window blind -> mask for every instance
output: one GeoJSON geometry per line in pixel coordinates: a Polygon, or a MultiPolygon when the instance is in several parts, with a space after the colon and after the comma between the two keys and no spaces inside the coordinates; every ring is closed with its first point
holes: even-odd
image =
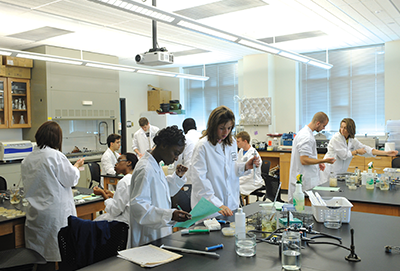
{"type": "Polygon", "coordinates": [[[198,66],[183,68],[184,73],[199,75],[202,75],[205,68],[205,75],[210,78],[206,81],[185,80],[184,85],[186,117],[189,117],[195,119],[199,131],[206,129],[208,118],[213,109],[221,105],[224,105],[233,110],[236,119],[238,115],[238,105],[234,101],[233,97],[238,94],[237,62],[229,62],[202,66],[198,66]]]}
{"type": "MultiPolygon", "coordinates": [[[[384,98],[384,45],[335,50],[328,52],[329,63],[333,64],[332,70],[325,70],[303,64],[301,68],[300,97],[300,118],[301,126],[307,125],[311,120],[314,114],[320,110],[328,114],[330,121],[325,130],[334,132],[339,130],[340,122],[343,118],[350,117],[356,122],[357,134],[377,134],[384,133],[385,129],[384,98]]],[[[325,62],[326,57],[326,52],[316,52],[304,54],[325,62]]]]}

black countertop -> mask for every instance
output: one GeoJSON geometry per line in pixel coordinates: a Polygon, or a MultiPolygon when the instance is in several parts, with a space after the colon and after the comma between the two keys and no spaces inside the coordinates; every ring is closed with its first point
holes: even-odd
{"type": "MultiPolygon", "coordinates": [[[[392,190],[381,190],[377,187],[373,190],[367,190],[365,186],[357,187],[357,190],[349,190],[344,181],[338,181],[338,185],[341,189],[337,192],[321,191],[313,191],[319,193],[323,198],[336,197],[343,197],[347,198],[351,202],[360,202],[377,204],[386,205],[391,205],[400,206],[400,186],[397,184],[396,189],[392,190]]],[[[329,184],[324,184],[323,186],[329,187],[329,184]]]]}
{"type": "MultiPolygon", "coordinates": [[[[343,246],[350,247],[350,229],[354,228],[355,252],[361,258],[361,262],[349,262],[345,260],[345,256],[349,255],[349,251],[335,246],[322,244],[309,246],[302,250],[302,270],[318,270],[322,271],[337,270],[345,271],[386,270],[396,270],[400,264],[400,255],[385,253],[384,245],[400,245],[400,236],[392,228],[400,223],[400,217],[352,212],[350,224],[343,224],[341,228],[337,230],[326,229],[322,223],[315,222],[314,230],[342,237],[343,246]]],[[[215,251],[221,255],[219,259],[209,257],[201,255],[182,253],[183,257],[173,262],[152,268],[152,270],[202,270],[206,271],[215,270],[277,270],[281,271],[281,265],[278,246],[265,243],[258,243],[256,255],[250,258],[240,257],[235,254],[235,237],[224,237],[219,230],[206,235],[187,235],[183,236],[178,232],[155,241],[151,243],[158,246],[162,244],[178,247],[200,250],[204,251],[204,247],[223,243],[225,248],[215,251]]],[[[82,269],[85,271],[113,269],[118,270],[145,270],[138,265],[116,257],[112,257],[82,269]]],[[[243,208],[246,215],[257,212],[261,209],[256,202],[243,208]]],[[[316,239],[322,241],[334,242],[334,239],[316,239]]]]}
{"type": "MultiPolygon", "coordinates": [[[[22,203],[22,199],[20,203],[14,205],[10,203],[10,200],[6,200],[2,203],[0,203],[0,207],[3,207],[7,209],[11,209],[20,210],[24,212],[26,212],[27,207],[23,206],[22,203]]],[[[4,216],[0,216],[0,223],[25,218],[25,215],[21,216],[17,216],[13,218],[7,218],[4,216]]],[[[84,195],[89,195],[93,193],[92,189],[77,187],[75,187],[76,190],[77,188],[79,192],[84,195]]],[[[88,204],[99,201],[104,201],[103,197],[98,199],[92,200],[79,203],[75,202],[75,206],[80,206],[88,204]]]]}

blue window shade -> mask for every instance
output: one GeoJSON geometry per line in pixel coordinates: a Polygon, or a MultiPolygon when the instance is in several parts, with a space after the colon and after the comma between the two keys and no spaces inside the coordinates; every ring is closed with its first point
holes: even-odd
{"type": "Polygon", "coordinates": [[[204,81],[184,80],[185,104],[186,116],[195,119],[199,131],[206,129],[208,118],[213,109],[221,105],[225,105],[233,111],[237,120],[238,116],[238,105],[234,101],[233,97],[238,94],[237,62],[229,62],[202,66],[188,67],[183,69],[184,73],[198,75],[202,75],[205,68],[205,75],[209,77],[209,80],[202,82],[204,81]]]}
{"type": "MultiPolygon", "coordinates": [[[[301,126],[307,125],[311,120],[314,114],[320,110],[328,114],[330,121],[326,129],[328,131],[338,131],[340,126],[340,122],[343,118],[350,117],[356,122],[357,134],[375,134],[384,133],[385,129],[384,98],[384,45],[336,50],[328,52],[329,63],[333,64],[332,70],[325,70],[310,66],[302,65],[301,70],[300,104],[301,126]]],[[[306,55],[324,61],[326,60],[326,52],[307,53],[306,55]]]]}

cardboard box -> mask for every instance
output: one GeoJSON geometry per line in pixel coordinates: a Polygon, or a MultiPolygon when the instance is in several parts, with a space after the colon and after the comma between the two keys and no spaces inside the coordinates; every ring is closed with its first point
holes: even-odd
{"type": "Polygon", "coordinates": [[[155,111],[160,108],[160,104],[163,103],[169,103],[169,102],[171,99],[171,91],[167,91],[161,90],[163,91],[157,90],[150,90],[152,91],[148,91],[148,111],[155,111]]]}
{"type": "Polygon", "coordinates": [[[3,61],[4,65],[8,66],[23,67],[28,68],[32,68],[33,66],[33,60],[31,59],[22,58],[7,56],[3,56],[3,61]]]}
{"type": "Polygon", "coordinates": [[[30,79],[31,77],[31,70],[30,68],[14,67],[3,66],[1,67],[5,67],[5,77],[10,77],[17,78],[30,79]]]}

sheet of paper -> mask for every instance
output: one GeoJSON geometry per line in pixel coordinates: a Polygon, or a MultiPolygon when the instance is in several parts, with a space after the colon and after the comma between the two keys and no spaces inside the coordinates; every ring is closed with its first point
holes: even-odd
{"type": "Polygon", "coordinates": [[[340,190],[340,187],[327,187],[317,186],[313,188],[313,190],[322,191],[331,191],[336,192],[340,190]]]}
{"type": "Polygon", "coordinates": [[[206,217],[219,211],[221,210],[209,201],[207,200],[203,197],[198,203],[192,210],[190,213],[192,215],[192,219],[188,220],[184,222],[179,222],[175,224],[175,228],[176,227],[188,228],[189,227],[196,222],[206,217]]]}
{"type": "Polygon", "coordinates": [[[120,258],[131,261],[138,264],[142,267],[152,267],[156,266],[173,261],[182,257],[182,255],[166,250],[160,248],[152,245],[147,245],[145,246],[137,247],[118,252],[120,258]]]}

